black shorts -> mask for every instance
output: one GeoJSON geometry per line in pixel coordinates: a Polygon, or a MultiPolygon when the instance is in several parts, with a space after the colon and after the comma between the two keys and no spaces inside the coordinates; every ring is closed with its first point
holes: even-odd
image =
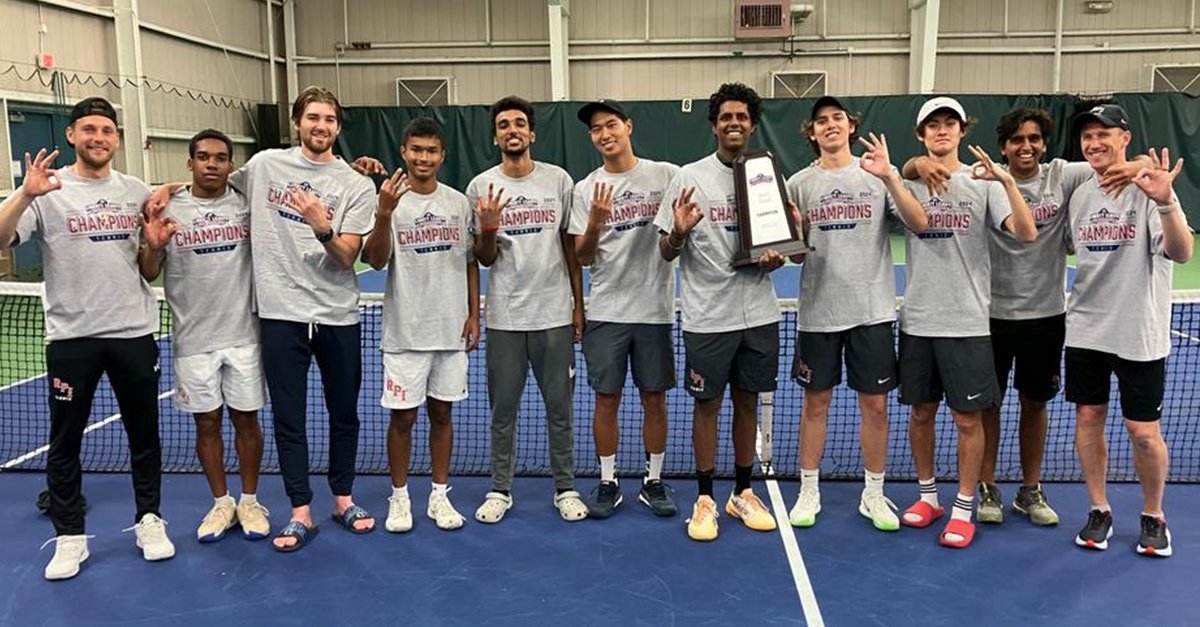
{"type": "Polygon", "coordinates": [[[834,332],[798,332],[796,353],[792,369],[792,377],[807,390],[820,391],[832,389],[841,382],[843,352],[849,387],[859,392],[870,394],[883,394],[898,386],[895,340],[892,321],[834,332]]]}
{"type": "Polygon", "coordinates": [[[1035,401],[1048,402],[1061,390],[1062,354],[1065,335],[1065,313],[1050,317],[1022,320],[990,319],[990,325],[995,369],[1002,398],[1007,387],[1009,372],[1013,369],[1013,387],[1023,395],[1035,401]]]}
{"type": "Polygon", "coordinates": [[[597,321],[588,321],[582,344],[587,367],[587,379],[594,391],[601,394],[620,394],[624,388],[628,366],[632,365],[633,379],[638,390],[648,392],[661,392],[673,388],[676,383],[672,337],[672,324],[640,324],[597,321]]]}
{"type": "Polygon", "coordinates": [[[686,373],[684,384],[690,395],[699,400],[707,400],[721,397],[727,384],[731,382],[739,389],[754,393],[775,391],[778,372],[779,335],[777,322],[747,329],[715,333],[695,333],[684,331],[683,336],[686,354],[686,373]]]}
{"type": "Polygon", "coordinates": [[[1109,403],[1111,390],[1111,376],[1115,373],[1118,381],[1119,397],[1123,417],[1131,421],[1152,422],[1160,418],[1165,386],[1165,358],[1146,362],[1126,360],[1110,353],[1068,346],[1065,351],[1066,377],[1066,400],[1077,404],[1090,405],[1100,405],[1109,403]]]}
{"type": "Polygon", "coordinates": [[[987,336],[949,338],[913,336],[901,332],[899,354],[900,402],[909,405],[942,401],[943,395],[950,409],[962,412],[973,412],[997,406],[1000,399],[994,368],[991,341],[987,336]]]}

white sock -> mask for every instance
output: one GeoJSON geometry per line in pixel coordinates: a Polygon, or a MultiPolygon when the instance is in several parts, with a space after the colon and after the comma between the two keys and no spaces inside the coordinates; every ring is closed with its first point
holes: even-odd
{"type": "Polygon", "coordinates": [[[660,453],[648,453],[647,470],[645,479],[648,481],[656,481],[661,480],[661,472],[665,457],[665,452],[660,453]]]}
{"type": "Polygon", "coordinates": [[[801,491],[813,490],[819,492],[819,469],[814,469],[810,470],[801,468],[801,491]]]}
{"type": "Polygon", "coordinates": [[[240,498],[239,504],[243,504],[252,505],[257,503],[256,494],[250,493],[243,493],[240,498]]]}
{"type": "Polygon", "coordinates": [[[864,494],[882,493],[883,489],[885,473],[874,473],[868,470],[865,470],[865,481],[864,494]]]}
{"type": "Polygon", "coordinates": [[[1102,505],[1091,504],[1091,510],[1097,510],[1103,512],[1112,512],[1111,508],[1109,504],[1106,503],[1102,505]]]}
{"type": "Polygon", "coordinates": [[[224,505],[236,505],[236,503],[230,494],[227,492],[226,494],[220,497],[214,498],[215,505],[219,506],[224,505]]]}
{"type": "Polygon", "coordinates": [[[404,499],[408,499],[409,497],[407,485],[398,487],[393,486],[392,491],[392,497],[398,497],[404,499]]]}
{"type": "Polygon", "coordinates": [[[936,487],[936,482],[934,478],[926,480],[918,480],[920,492],[920,499],[925,502],[936,508],[939,506],[938,497],[936,487]]]}
{"type": "Polygon", "coordinates": [[[599,456],[599,459],[601,471],[601,481],[610,482],[615,482],[615,454],[613,455],[603,456],[599,456]]]}
{"type": "Polygon", "coordinates": [[[445,494],[449,488],[448,484],[440,484],[432,481],[431,486],[431,496],[445,494]]]}

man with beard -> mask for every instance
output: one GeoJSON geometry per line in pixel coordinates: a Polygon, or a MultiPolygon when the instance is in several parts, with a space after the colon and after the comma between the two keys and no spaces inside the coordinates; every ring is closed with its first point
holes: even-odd
{"type": "Polygon", "coordinates": [[[671,334],[674,317],[673,265],[664,263],[657,250],[657,229],[652,225],[664,192],[679,169],[676,165],[635,157],[631,141],[633,122],[619,103],[605,99],[582,106],[577,117],[588,127],[591,140],[605,163],[575,186],[570,231],[575,237],[575,250],[581,264],[591,265],[591,288],[583,346],[588,368],[588,380],[595,393],[594,434],[602,477],[595,500],[589,504],[589,517],[608,518],[623,501],[614,470],[619,437],[617,415],[626,378],[626,369],[631,366],[644,411],[643,434],[647,471],[637,499],[659,516],[673,516],[677,510],[661,477],[667,439],[666,391],[675,385],[674,357],[671,334]]]}
{"type": "Polygon", "coordinates": [[[490,106],[495,144],[501,149],[501,163],[473,178],[465,194],[476,210],[474,256],[490,269],[486,315],[488,334],[486,345],[487,376],[491,414],[491,488],[474,516],[483,523],[499,523],[512,505],[511,485],[516,461],[516,423],[529,367],[533,369],[545,405],[551,466],[556,492],[553,502],[564,521],[585,519],[588,510],[574,487],[574,450],[572,407],[575,368],[573,342],[581,339],[585,328],[581,271],[567,227],[573,183],[569,175],[559,167],[531,159],[530,146],[536,139],[533,105],[517,96],[508,96],[490,106]]]}
{"type": "Polygon", "coordinates": [[[158,350],[153,334],[159,330],[158,306],[149,286],[136,270],[142,207],[150,193],[145,184],[110,167],[120,143],[116,112],[107,100],[94,96],[78,102],[72,109],[65,137],[76,153],[74,164],[57,170],[52,166],[59,152],[42,150],[33,158],[26,154],[23,186],[0,206],[0,251],[34,239],[43,245],[45,284],[46,364],[49,387],[50,428],[46,475],[50,496],[49,513],[55,529],[55,554],[43,571],[50,580],[73,578],[89,555],[83,508],[80,451],[96,388],[103,373],[108,375],[128,438],[137,511],[133,530],[145,560],[169,559],[175,552],[160,514],[161,452],[158,430],[158,350]]]}
{"type": "Polygon", "coordinates": [[[147,281],[156,279],[165,265],[164,286],[173,321],[173,363],[176,382],[175,401],[178,408],[193,414],[196,425],[196,452],[215,501],[196,532],[199,542],[219,541],[232,526],[239,523],[246,538],[256,540],[269,535],[268,511],[256,499],[264,439],[256,416],[265,399],[258,322],[254,312],[250,242],[250,213],[244,197],[227,185],[233,167],[231,139],[219,131],[209,128],[195,135],[189,143],[188,167],[194,177],[189,188],[176,192],[163,212],[145,220],[146,245],[139,256],[140,270],[147,281]],[[226,405],[234,428],[242,488],[241,501],[235,501],[228,491],[221,423],[226,405]]]}
{"type": "Polygon", "coordinates": [[[844,360],[849,386],[857,392],[861,414],[860,438],[866,481],[858,509],[878,530],[893,531],[900,529],[894,506],[883,491],[888,435],[887,393],[897,385],[894,327],[895,317],[895,286],[887,217],[895,211],[911,232],[924,231],[925,214],[890,163],[885,136],[859,140],[868,148],[862,159],[853,157],[850,146],[858,131],[858,119],[838,99],[828,96],[818,99],[802,131],[819,158],[817,163],[793,175],[787,187],[806,224],[808,242],[814,249],[805,259],[797,317],[798,335],[792,377],[805,388],[800,429],[801,490],[789,516],[792,526],[812,527],[820,510],[819,473],[833,388],[840,383],[844,360]]]}
{"type": "Polygon", "coordinates": [[[714,541],[718,535],[717,512],[713,491],[719,414],[726,387],[730,387],[733,409],[732,433],[736,482],[724,510],[755,531],[775,530],[775,518],[751,488],[757,429],[756,413],[759,393],[775,391],[778,367],[779,307],[769,272],[783,265],[785,258],[773,249],[762,254],[756,267],[735,268],[731,266],[739,246],[733,163],[746,148],[761,116],[761,99],[751,88],[739,83],[723,84],[708,100],[708,118],[718,146],[714,154],[682,167],[665,192],[655,223],[661,234],[659,242],[660,255],[669,262],[679,257],[683,335],[687,362],[684,384],[694,399],[693,443],[698,479],[698,496],[688,523],[688,536],[696,541],[714,541]]]}
{"type": "Polygon", "coordinates": [[[451,403],[467,398],[468,352],[475,349],[479,339],[479,268],[473,257],[471,227],[473,214],[464,195],[436,180],[446,153],[442,128],[432,118],[415,118],[402,134],[400,154],[409,172],[399,169],[382,185],[375,227],[365,241],[364,258],[375,270],[388,269],[381,344],[385,374],[381,404],[392,413],[386,441],[393,488],[385,530],[395,533],[410,531],[413,524],[407,481],[412,442],[412,430],[420,404],[425,403],[430,423],[429,444],[432,463],[432,489],[426,513],[442,529],[459,529],[465,520],[450,502],[448,481],[452,444],[451,403]]]}

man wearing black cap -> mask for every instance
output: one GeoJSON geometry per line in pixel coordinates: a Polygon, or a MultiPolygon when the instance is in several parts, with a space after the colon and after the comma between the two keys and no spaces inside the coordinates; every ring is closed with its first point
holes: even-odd
{"type": "Polygon", "coordinates": [[[923,231],[926,215],[889,161],[886,137],[858,139],[868,150],[861,159],[853,156],[850,148],[858,130],[858,120],[838,99],[826,95],[817,101],[801,131],[819,157],[818,163],[790,177],[787,188],[806,224],[807,240],[815,250],[805,257],[797,319],[798,335],[792,377],[805,388],[800,428],[801,488],[797,502],[790,513],[790,522],[797,527],[812,527],[821,508],[818,483],[832,389],[841,381],[843,353],[850,387],[857,391],[862,412],[861,438],[866,480],[858,511],[879,530],[898,531],[899,521],[883,491],[888,436],[887,393],[897,386],[894,326],[895,318],[895,289],[889,233],[889,214],[896,213],[912,232],[923,231]]]}
{"type": "Polygon", "coordinates": [[[111,169],[111,162],[120,144],[115,111],[108,101],[94,96],[75,104],[65,136],[77,156],[68,168],[53,168],[58,152],[42,150],[33,158],[25,154],[25,176],[21,188],[0,207],[0,250],[33,239],[42,242],[45,266],[46,356],[51,421],[47,471],[51,516],[56,532],[56,551],[43,573],[47,579],[73,578],[89,555],[82,503],[80,449],[95,390],[103,373],[107,374],[120,408],[129,443],[136,504],[136,543],[147,560],[170,559],[175,551],[159,513],[161,452],[158,431],[158,350],[153,334],[159,330],[158,308],[153,293],[136,268],[143,206],[150,192],[143,182],[111,169]]]}
{"type": "Polygon", "coordinates": [[[672,164],[637,158],[631,143],[633,123],[619,103],[605,99],[583,106],[577,116],[589,130],[591,141],[605,162],[575,186],[568,232],[574,236],[576,254],[581,264],[591,266],[591,288],[583,346],[588,369],[588,381],[596,395],[593,429],[602,474],[596,497],[589,505],[589,517],[606,519],[623,502],[615,474],[618,434],[617,413],[629,365],[645,411],[642,429],[648,467],[638,499],[659,516],[673,516],[677,509],[661,479],[667,436],[666,392],[676,384],[671,333],[674,320],[673,268],[657,252],[658,235],[653,222],[667,186],[680,168],[672,164]]]}
{"type": "Polygon", "coordinates": [[[1168,150],[1148,151],[1150,165],[1141,169],[1128,187],[1114,197],[1106,195],[1099,184],[1106,172],[1127,162],[1125,152],[1131,137],[1126,113],[1116,104],[1104,104],[1082,112],[1075,119],[1083,154],[1096,173],[1078,188],[1069,201],[1070,231],[1077,256],[1077,277],[1067,305],[1065,350],[1066,400],[1076,403],[1076,444],[1091,503],[1088,519],[1074,541],[1081,547],[1104,551],[1112,534],[1112,515],[1106,493],[1107,452],[1105,431],[1112,374],[1117,376],[1124,425],[1132,443],[1134,462],[1145,499],[1136,551],[1143,555],[1168,557],[1172,554],[1171,537],[1161,508],[1169,456],[1159,425],[1165,382],[1165,361],[1171,347],[1170,298],[1173,263],[1185,263],[1193,256],[1193,236],[1171,184],[1182,170],[1182,158],[1172,168],[1168,150]]]}

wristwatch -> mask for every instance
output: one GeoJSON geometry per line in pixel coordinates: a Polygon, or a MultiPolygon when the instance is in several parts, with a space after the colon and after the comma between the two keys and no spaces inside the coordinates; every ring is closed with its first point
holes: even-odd
{"type": "Polygon", "coordinates": [[[324,244],[329,242],[333,239],[334,235],[334,231],[331,227],[327,232],[318,234],[316,234],[316,238],[320,243],[324,244]]]}

